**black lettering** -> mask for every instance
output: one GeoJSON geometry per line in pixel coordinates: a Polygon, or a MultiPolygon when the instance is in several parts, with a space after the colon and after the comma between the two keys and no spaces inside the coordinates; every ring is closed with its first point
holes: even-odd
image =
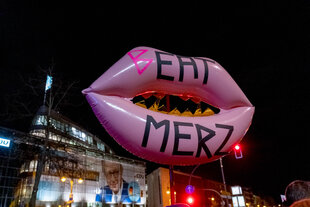
{"type": "Polygon", "coordinates": [[[184,77],[184,67],[185,65],[189,65],[193,66],[194,72],[194,79],[198,79],[198,71],[197,66],[193,58],[189,57],[187,57],[177,56],[180,66],[180,72],[179,81],[182,82],[184,77]],[[190,60],[190,62],[185,62],[181,59],[183,58],[189,58],[190,60]]]}
{"type": "Polygon", "coordinates": [[[165,126],[165,128],[163,140],[160,150],[160,152],[164,152],[166,148],[169,134],[169,127],[170,123],[169,120],[164,120],[158,123],[155,120],[152,116],[148,115],[147,116],[147,120],[144,134],[142,143],[142,147],[146,147],[148,142],[149,135],[151,126],[152,123],[156,130],[157,129],[163,126],[165,126]]]}
{"type": "Polygon", "coordinates": [[[207,59],[199,58],[194,58],[197,59],[202,60],[204,64],[205,71],[204,75],[203,84],[206,84],[208,80],[208,62],[207,64],[208,60],[207,59]]]}
{"type": "Polygon", "coordinates": [[[222,150],[222,149],[226,144],[231,136],[234,129],[234,127],[230,125],[216,124],[215,124],[217,128],[229,129],[228,130],[228,132],[223,142],[220,146],[216,151],[214,154],[215,155],[225,155],[229,153],[227,152],[223,152],[219,151],[222,150]]]}
{"type": "Polygon", "coordinates": [[[193,127],[193,125],[192,123],[180,122],[172,122],[174,123],[175,135],[174,146],[173,151],[173,155],[177,155],[192,156],[194,152],[190,151],[180,151],[178,150],[179,144],[180,139],[191,139],[191,138],[190,134],[181,134],[179,131],[179,126],[184,126],[193,127]]]}
{"type": "Polygon", "coordinates": [[[142,179],[145,177],[141,174],[137,174],[136,173],[135,178],[142,179]]]}
{"type": "Polygon", "coordinates": [[[198,124],[195,124],[197,132],[198,138],[198,147],[196,157],[200,157],[201,151],[202,147],[203,148],[208,158],[211,158],[212,156],[212,155],[209,149],[206,144],[206,142],[210,139],[215,136],[216,132],[210,129],[205,127],[198,124]],[[208,132],[208,135],[203,138],[202,139],[202,135],[201,130],[208,132]]]}
{"type": "Polygon", "coordinates": [[[172,65],[172,61],[162,60],[160,56],[161,54],[164,55],[168,55],[173,56],[173,54],[163,52],[155,51],[157,63],[157,79],[162,79],[172,81],[174,80],[174,77],[165,75],[162,74],[162,65],[172,65]]]}

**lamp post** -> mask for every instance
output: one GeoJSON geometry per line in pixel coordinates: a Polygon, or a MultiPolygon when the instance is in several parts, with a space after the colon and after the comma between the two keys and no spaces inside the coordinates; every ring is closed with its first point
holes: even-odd
{"type": "MultiPolygon", "coordinates": [[[[71,202],[72,203],[74,202],[73,197],[73,185],[74,183],[73,178],[70,178],[70,188],[69,201],[65,203],[68,204],[71,206],[71,202]]],[[[62,178],[61,176],[61,180],[64,184],[65,182],[67,179],[67,178],[63,176],[62,178]]],[[[79,184],[82,184],[83,183],[83,179],[81,178],[79,178],[78,181],[79,184]]]]}
{"type": "MultiPolygon", "coordinates": [[[[210,191],[215,193],[220,197],[221,201],[221,206],[224,206],[225,204],[225,203],[220,193],[217,191],[213,189],[201,189],[205,191],[210,191]]],[[[216,199],[213,197],[210,199],[213,201],[216,199]]]]}
{"type": "MultiPolygon", "coordinates": [[[[223,166],[222,160],[222,156],[219,160],[220,160],[220,165],[221,169],[222,179],[224,187],[225,192],[227,192],[227,190],[225,178],[223,166]]],[[[227,195],[225,196],[226,204],[225,202],[226,206],[227,207],[228,207],[228,200],[227,195]]]]}

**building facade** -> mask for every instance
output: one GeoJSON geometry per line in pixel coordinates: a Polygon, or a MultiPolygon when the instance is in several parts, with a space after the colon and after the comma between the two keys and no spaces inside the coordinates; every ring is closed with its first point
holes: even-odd
{"type": "MultiPolygon", "coordinates": [[[[231,197],[231,193],[224,190],[225,188],[223,184],[215,181],[204,179],[201,177],[184,173],[177,171],[173,171],[174,185],[174,199],[176,203],[186,203],[192,206],[202,207],[217,206],[222,206],[225,198],[227,198],[230,206],[232,202],[231,197]],[[194,186],[194,190],[192,194],[187,193],[185,189],[189,185],[194,186]],[[191,201],[189,202],[188,198],[191,198],[191,201]]],[[[163,168],[159,168],[150,173],[147,177],[147,183],[151,183],[153,184],[148,186],[148,203],[147,201],[149,207],[163,207],[171,205],[171,201],[170,180],[169,169],[163,168]]]]}
{"type": "MultiPolygon", "coordinates": [[[[211,180],[177,171],[173,171],[174,195],[175,203],[186,203],[193,207],[248,207],[276,207],[275,202],[266,202],[266,200],[262,199],[258,196],[253,194],[250,189],[239,186],[234,186],[226,185],[226,189],[223,183],[211,180]],[[194,187],[193,193],[186,192],[186,188],[189,184],[194,187]]],[[[163,168],[159,168],[147,175],[147,183],[152,183],[152,185],[148,185],[148,207],[165,207],[171,205],[170,174],[169,169],[163,168]]]]}
{"type": "Polygon", "coordinates": [[[36,174],[41,170],[40,182],[38,184],[38,188],[36,200],[36,206],[58,206],[85,206],[89,207],[98,206],[146,206],[146,193],[147,189],[145,181],[145,163],[140,161],[117,156],[109,146],[105,144],[102,140],[60,114],[54,111],[48,111],[47,107],[43,106],[38,111],[33,120],[31,128],[29,133],[25,133],[14,130],[4,128],[0,128],[0,136],[11,141],[10,146],[6,148],[0,148],[0,154],[6,162],[2,161],[0,164],[0,206],[25,206],[29,203],[35,184],[36,174]]]}

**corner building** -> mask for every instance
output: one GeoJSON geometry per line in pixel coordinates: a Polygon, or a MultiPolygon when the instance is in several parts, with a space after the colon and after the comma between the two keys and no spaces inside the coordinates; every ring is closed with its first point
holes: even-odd
{"type": "MultiPolygon", "coordinates": [[[[48,207],[75,206],[99,207],[104,206],[146,206],[146,194],[147,189],[145,181],[145,163],[140,161],[117,156],[111,148],[107,145],[101,139],[87,131],[67,118],[52,110],[48,114],[48,107],[42,106],[38,111],[33,120],[29,134],[9,129],[3,128],[0,131],[0,137],[5,137],[11,141],[11,147],[1,152],[3,157],[14,157],[15,161],[11,159],[11,161],[0,167],[2,171],[8,166],[14,164],[15,174],[10,175],[14,182],[5,186],[0,186],[0,192],[11,189],[10,195],[4,193],[0,199],[0,206],[25,206],[29,203],[34,186],[36,173],[37,173],[39,163],[43,163],[42,170],[42,174],[38,186],[36,206],[48,207]],[[22,145],[18,151],[12,149],[22,145]],[[42,154],[46,154],[45,159],[42,159],[42,154]],[[23,154],[26,156],[17,156],[23,154]],[[12,156],[15,152],[16,156],[12,156]]],[[[0,179],[6,179],[9,174],[1,174],[0,179]]]]}

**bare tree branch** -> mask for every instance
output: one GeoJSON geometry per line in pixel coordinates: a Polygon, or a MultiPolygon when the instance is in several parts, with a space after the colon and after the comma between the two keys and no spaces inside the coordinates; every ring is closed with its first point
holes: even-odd
{"type": "Polygon", "coordinates": [[[70,83],[66,89],[63,93],[62,96],[54,107],[54,110],[56,110],[58,106],[62,101],[66,95],[67,95],[69,90],[73,87],[73,85],[77,83],[77,81],[70,83]]]}

